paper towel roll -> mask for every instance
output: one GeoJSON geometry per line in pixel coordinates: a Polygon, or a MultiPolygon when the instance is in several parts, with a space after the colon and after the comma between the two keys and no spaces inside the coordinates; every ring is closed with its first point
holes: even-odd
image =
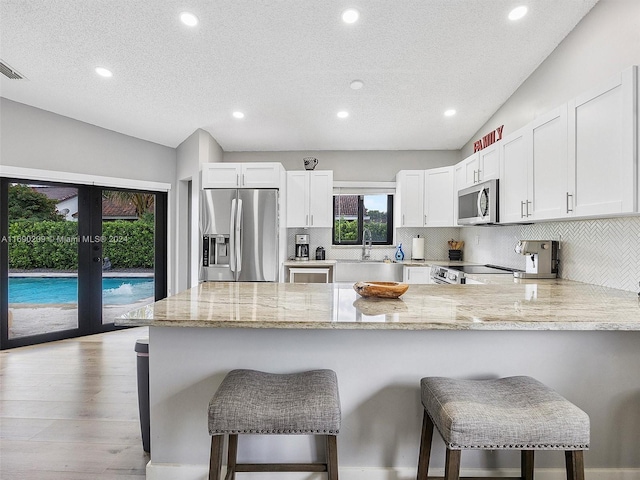
{"type": "Polygon", "coordinates": [[[420,237],[412,238],[412,249],[411,258],[418,260],[424,260],[424,238],[420,237]]]}

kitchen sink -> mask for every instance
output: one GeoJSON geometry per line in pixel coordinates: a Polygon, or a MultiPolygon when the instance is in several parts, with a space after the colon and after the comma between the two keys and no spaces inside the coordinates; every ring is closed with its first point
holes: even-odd
{"type": "Polygon", "coordinates": [[[334,271],[334,282],[380,281],[394,281],[398,282],[402,281],[403,265],[399,263],[386,263],[382,261],[365,260],[359,261],[346,261],[342,260],[337,262],[334,271]]]}

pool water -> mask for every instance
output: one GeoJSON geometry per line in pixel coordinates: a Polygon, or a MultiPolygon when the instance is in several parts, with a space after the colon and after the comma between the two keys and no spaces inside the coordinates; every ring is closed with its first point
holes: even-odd
{"type": "MultiPolygon", "coordinates": [[[[77,277],[9,277],[9,303],[49,304],[72,303],[77,303],[78,299],[77,289],[78,285],[77,277]]],[[[122,305],[131,304],[143,299],[154,297],[154,278],[140,277],[104,277],[103,282],[103,305],[122,305]]]]}

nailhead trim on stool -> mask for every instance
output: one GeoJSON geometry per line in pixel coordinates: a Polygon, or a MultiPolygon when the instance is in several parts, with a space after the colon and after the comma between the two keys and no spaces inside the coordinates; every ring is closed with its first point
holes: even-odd
{"type": "MultiPolygon", "coordinates": [[[[567,471],[571,470],[571,479],[583,479],[582,451],[589,448],[590,434],[590,421],[586,413],[540,382],[526,375],[492,380],[459,380],[441,377],[429,377],[421,379],[421,399],[425,410],[419,464],[418,480],[426,480],[431,442],[431,436],[435,426],[447,446],[447,465],[457,463],[450,467],[458,471],[460,450],[467,449],[515,449],[523,451],[522,460],[523,478],[533,478],[533,450],[562,450],[566,452],[567,471]]],[[[457,479],[459,474],[452,471],[449,478],[457,479]]]]}
{"type": "Polygon", "coordinates": [[[229,434],[229,454],[227,479],[234,480],[235,472],[258,471],[327,471],[329,480],[337,480],[337,461],[336,436],[339,432],[341,415],[336,373],[330,370],[316,370],[290,374],[274,374],[251,370],[232,370],[225,378],[210,402],[208,412],[209,433],[213,437],[209,478],[217,480],[220,474],[223,440],[225,434],[229,434]],[[236,464],[237,434],[297,434],[326,436],[327,446],[327,463],[296,464],[236,464]]]}

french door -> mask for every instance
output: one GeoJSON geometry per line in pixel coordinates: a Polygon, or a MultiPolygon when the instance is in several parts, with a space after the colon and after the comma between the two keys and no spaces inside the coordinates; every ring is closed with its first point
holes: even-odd
{"type": "Polygon", "coordinates": [[[115,189],[86,185],[78,185],[0,178],[0,349],[4,349],[114,330],[116,318],[123,313],[166,296],[167,193],[159,192],[115,189]]]}

